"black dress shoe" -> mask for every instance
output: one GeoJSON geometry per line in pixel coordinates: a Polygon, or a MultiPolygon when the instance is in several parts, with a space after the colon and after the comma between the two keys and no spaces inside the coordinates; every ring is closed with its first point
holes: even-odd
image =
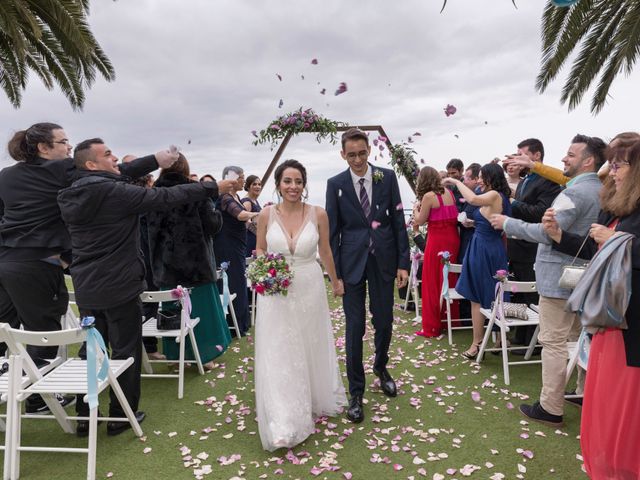
{"type": "MultiPolygon", "coordinates": [[[[107,434],[110,436],[114,436],[119,434],[125,431],[130,428],[131,428],[131,424],[127,421],[123,422],[113,422],[109,421],[111,422],[107,422],[107,434]]],[[[139,411],[134,414],[136,419],[138,423],[142,423],[146,416],[145,412],[139,411]]]]}
{"type": "Polygon", "coordinates": [[[382,371],[378,371],[374,369],[374,374],[379,377],[381,387],[385,395],[392,397],[397,397],[397,390],[395,382],[385,367],[382,371]]]}
{"type": "MultiPolygon", "coordinates": [[[[78,437],[84,437],[88,436],[89,432],[89,420],[78,420],[76,426],[76,433],[78,437]]],[[[102,421],[97,421],[98,425],[102,424],[102,421]]],[[[88,414],[84,415],[85,414],[82,415],[78,414],[78,416],[88,416],[88,414]]],[[[100,417],[102,413],[98,412],[98,417],[100,417]]]]}
{"type": "Polygon", "coordinates": [[[361,395],[355,395],[351,398],[349,407],[347,411],[346,415],[349,420],[354,423],[361,423],[364,419],[363,401],[361,395]]]}
{"type": "Polygon", "coordinates": [[[531,419],[553,427],[560,427],[564,425],[562,415],[555,415],[548,412],[542,407],[539,401],[532,404],[534,405],[521,404],[519,408],[520,412],[525,416],[531,419]]]}

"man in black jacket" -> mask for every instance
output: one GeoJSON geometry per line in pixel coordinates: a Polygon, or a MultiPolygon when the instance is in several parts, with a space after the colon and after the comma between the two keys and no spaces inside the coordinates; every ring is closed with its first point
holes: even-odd
{"type": "MultiPolygon", "coordinates": [[[[117,159],[101,139],[94,138],[80,143],[75,149],[74,158],[80,178],[58,194],[58,204],[71,236],[73,256],[71,271],[76,291],[76,300],[82,316],[95,316],[96,326],[110,346],[112,359],[134,358],[134,362],[119,380],[126,398],[139,421],[144,420],[144,413],[137,411],[139,402],[142,336],[142,307],[139,296],[145,289],[145,268],[140,252],[139,214],[146,211],[169,208],[177,205],[206,199],[230,190],[233,181],[195,183],[168,188],[150,189],[130,184],[117,168],[117,159]]],[[[115,435],[130,427],[128,422],[107,422],[107,434],[115,435]]],[[[124,417],[124,412],[112,391],[109,416],[124,417]]],[[[79,400],[76,406],[79,416],[88,416],[88,405],[79,400]]],[[[88,434],[88,421],[78,422],[78,435],[82,436],[88,434]]]]}
{"type": "MultiPolygon", "coordinates": [[[[560,186],[534,173],[529,173],[518,185],[512,205],[512,217],[530,223],[540,223],[544,213],[550,206],[561,190],[560,186]]],[[[508,238],[507,243],[507,250],[509,262],[509,270],[513,275],[513,280],[522,281],[536,281],[534,267],[538,244],[526,241],[508,238]]],[[[525,155],[533,161],[544,161],[544,148],[541,140],[531,138],[522,141],[517,146],[519,155],[525,155]]],[[[516,327],[513,340],[514,344],[528,345],[536,327],[516,327]]],[[[538,304],[538,293],[519,293],[512,296],[512,301],[517,303],[538,304]]],[[[524,353],[524,349],[512,351],[516,354],[524,353]]]]}

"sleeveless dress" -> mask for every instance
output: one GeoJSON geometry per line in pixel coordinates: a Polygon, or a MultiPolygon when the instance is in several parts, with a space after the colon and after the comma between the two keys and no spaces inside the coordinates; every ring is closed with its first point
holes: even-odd
{"type": "MultiPolygon", "coordinates": [[[[495,285],[497,280],[493,278],[497,270],[508,270],[508,263],[505,244],[502,237],[502,230],[495,230],[490,223],[481,213],[481,209],[477,208],[472,214],[475,225],[475,230],[464,259],[461,273],[455,288],[457,292],[472,302],[478,303],[484,308],[490,308],[491,304],[495,297],[495,285]]],[[[511,216],[511,207],[508,197],[501,193],[502,201],[502,215],[511,216]]]]}
{"type": "Polygon", "coordinates": [[[316,215],[316,207],[306,207],[306,217],[298,233],[292,238],[286,233],[275,207],[270,208],[266,238],[268,252],[282,252],[294,274],[287,296],[258,296],[255,341],[255,383],[257,419],[263,449],[271,451],[281,448],[290,448],[304,441],[315,429],[314,418],[321,416],[331,416],[341,412],[341,407],[347,404],[346,395],[338,365],[323,273],[316,259],[319,238],[316,215]]]}
{"type": "MultiPolygon", "coordinates": [[[[219,265],[224,262],[229,262],[229,267],[227,271],[230,292],[237,295],[233,303],[240,330],[244,334],[249,330],[250,326],[247,291],[247,283],[245,274],[246,262],[246,223],[236,218],[245,209],[238,199],[229,194],[222,194],[217,201],[216,208],[222,212],[223,224],[221,231],[214,237],[214,252],[219,265]]],[[[222,292],[222,281],[218,281],[217,289],[222,292]]],[[[230,323],[230,315],[226,319],[230,323]]]]}
{"type": "MultiPolygon", "coordinates": [[[[445,303],[440,304],[440,296],[443,280],[443,270],[442,257],[437,254],[444,251],[450,252],[450,263],[457,263],[460,241],[457,225],[458,212],[453,194],[449,190],[445,190],[455,202],[450,205],[444,205],[441,195],[436,195],[439,203],[439,208],[433,208],[429,211],[427,242],[424,254],[422,276],[422,332],[417,333],[426,337],[438,337],[441,332],[441,319],[445,317],[445,303]]],[[[458,305],[456,301],[451,306],[452,318],[458,318],[458,305]]],[[[456,281],[456,274],[449,274],[449,285],[454,286],[456,281]]]]}
{"type": "MultiPolygon", "coordinates": [[[[246,232],[246,257],[251,257],[253,253],[256,248],[256,242],[255,225],[248,221],[246,232]]],[[[257,201],[253,201],[250,197],[246,197],[241,199],[241,203],[245,204],[244,203],[248,201],[251,203],[251,212],[258,213],[263,209],[257,201]]]]}
{"type": "MultiPolygon", "coordinates": [[[[596,480],[613,479],[628,480],[640,478],[640,456],[638,456],[638,441],[640,437],[640,398],[638,394],[640,390],[640,368],[628,366],[626,360],[625,346],[622,330],[615,328],[608,328],[593,335],[589,355],[580,428],[580,442],[586,470],[590,478],[596,480]]],[[[615,230],[615,221],[607,227],[615,230]]]]}

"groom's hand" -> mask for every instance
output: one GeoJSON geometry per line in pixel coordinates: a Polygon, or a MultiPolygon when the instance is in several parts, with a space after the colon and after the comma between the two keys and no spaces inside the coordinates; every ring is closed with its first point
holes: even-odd
{"type": "Polygon", "coordinates": [[[408,271],[403,269],[398,269],[397,271],[397,275],[396,279],[398,288],[402,288],[406,286],[408,282],[408,271]]]}

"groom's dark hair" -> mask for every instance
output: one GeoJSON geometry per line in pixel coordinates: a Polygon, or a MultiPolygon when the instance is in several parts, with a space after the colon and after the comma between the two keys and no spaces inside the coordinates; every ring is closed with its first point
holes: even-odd
{"type": "Polygon", "coordinates": [[[341,140],[342,148],[343,152],[347,141],[354,140],[364,140],[368,146],[369,142],[368,136],[365,132],[357,128],[351,128],[343,133],[341,140]]]}

